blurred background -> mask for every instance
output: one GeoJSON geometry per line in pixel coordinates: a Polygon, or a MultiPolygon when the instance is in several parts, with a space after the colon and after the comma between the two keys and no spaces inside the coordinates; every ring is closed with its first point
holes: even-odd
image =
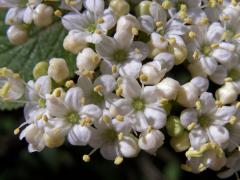
{"type": "MultiPolygon", "coordinates": [[[[168,144],[168,139],[167,139],[164,147],[159,150],[156,157],[154,157],[143,152],[136,158],[132,159],[125,159],[123,164],[116,166],[112,162],[103,159],[97,151],[93,156],[91,162],[85,164],[82,160],[82,155],[86,153],[90,152],[90,148],[76,147],[65,145],[58,149],[47,149],[39,153],[28,153],[26,140],[21,141],[13,134],[13,130],[23,122],[23,109],[11,111],[0,111],[0,180],[40,180],[53,178],[56,179],[64,178],[71,179],[82,179],[115,180],[184,180],[188,179],[201,180],[203,179],[208,180],[216,180],[218,179],[215,173],[211,171],[207,171],[201,174],[196,175],[180,170],[180,164],[185,162],[184,154],[177,154],[172,151],[168,144]]],[[[227,180],[233,179],[236,180],[235,175],[227,180]]]]}

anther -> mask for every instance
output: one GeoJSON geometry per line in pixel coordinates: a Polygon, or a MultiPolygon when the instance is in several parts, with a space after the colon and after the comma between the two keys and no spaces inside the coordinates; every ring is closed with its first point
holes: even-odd
{"type": "Polygon", "coordinates": [[[120,165],[123,161],[123,157],[119,156],[117,156],[114,161],[115,166],[116,165],[120,165]]]}

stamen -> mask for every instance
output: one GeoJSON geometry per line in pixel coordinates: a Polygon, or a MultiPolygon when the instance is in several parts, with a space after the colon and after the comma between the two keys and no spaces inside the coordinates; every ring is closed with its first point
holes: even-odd
{"type": "Polygon", "coordinates": [[[225,83],[230,82],[232,82],[234,80],[230,77],[228,77],[224,79],[224,81],[225,83]]]}
{"type": "Polygon", "coordinates": [[[70,80],[65,83],[65,87],[70,88],[74,87],[75,84],[73,80],[70,80]]]}
{"type": "Polygon", "coordinates": [[[104,122],[104,123],[109,124],[110,120],[110,117],[106,115],[105,114],[102,118],[104,122]]]}
{"type": "Polygon", "coordinates": [[[90,78],[93,78],[94,71],[85,70],[82,72],[82,76],[90,78]]]}
{"type": "Polygon", "coordinates": [[[190,131],[196,127],[196,123],[194,122],[193,122],[187,126],[187,130],[190,131]]]}
{"type": "Polygon", "coordinates": [[[118,122],[123,122],[124,120],[124,116],[120,115],[117,115],[116,118],[116,120],[120,121],[118,122]]]}
{"type": "Polygon", "coordinates": [[[148,79],[149,79],[147,75],[143,74],[141,74],[139,78],[140,80],[144,82],[148,81],[148,79]]]}
{"type": "Polygon", "coordinates": [[[223,106],[223,104],[220,100],[216,100],[215,103],[215,105],[219,108],[223,106]]]}
{"type": "Polygon", "coordinates": [[[116,165],[120,165],[123,161],[123,157],[119,156],[117,156],[114,161],[115,166],[116,165]]]}
{"type": "Polygon", "coordinates": [[[117,96],[121,96],[123,92],[123,89],[119,87],[118,89],[117,87],[116,94],[117,96]]]}
{"type": "Polygon", "coordinates": [[[113,74],[117,73],[118,69],[116,65],[113,65],[112,68],[112,72],[113,74]]]}
{"type": "Polygon", "coordinates": [[[235,116],[231,116],[230,120],[229,121],[230,124],[233,125],[236,123],[237,119],[237,117],[235,116]]]}
{"type": "Polygon", "coordinates": [[[85,154],[85,156],[84,154],[82,158],[84,162],[90,162],[91,159],[90,156],[85,154]]]}
{"type": "Polygon", "coordinates": [[[132,34],[135,36],[137,36],[139,32],[139,30],[137,28],[133,27],[132,30],[132,34]]]}
{"type": "Polygon", "coordinates": [[[194,60],[198,60],[200,57],[200,53],[199,52],[195,50],[193,54],[193,58],[194,60]]]}
{"type": "Polygon", "coordinates": [[[62,17],[63,14],[62,13],[59,9],[55,11],[54,14],[54,15],[58,17],[62,17]]]}
{"type": "Polygon", "coordinates": [[[124,136],[124,135],[121,131],[118,135],[118,139],[119,141],[123,140],[124,136]]]}
{"type": "Polygon", "coordinates": [[[196,101],[195,105],[197,110],[200,110],[202,107],[202,105],[200,101],[196,101]]]}
{"type": "Polygon", "coordinates": [[[103,89],[103,86],[101,85],[96,85],[94,88],[94,92],[101,93],[103,89]]]}
{"type": "Polygon", "coordinates": [[[188,34],[190,39],[192,39],[196,38],[196,33],[192,31],[190,31],[189,34],[188,34]]]}

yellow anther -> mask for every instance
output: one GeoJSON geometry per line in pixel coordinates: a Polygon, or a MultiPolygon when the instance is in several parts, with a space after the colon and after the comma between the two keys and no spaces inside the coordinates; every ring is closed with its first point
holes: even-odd
{"type": "Polygon", "coordinates": [[[234,80],[230,77],[228,77],[224,79],[224,81],[225,83],[230,82],[232,82],[234,80]]]}
{"type": "Polygon", "coordinates": [[[233,36],[235,37],[232,38],[236,39],[240,38],[240,33],[239,33],[233,36]]]}
{"type": "Polygon", "coordinates": [[[223,106],[223,104],[220,100],[216,100],[215,103],[215,105],[219,108],[223,106]]]}
{"type": "Polygon", "coordinates": [[[97,23],[100,24],[104,23],[104,19],[103,18],[99,18],[98,20],[97,18],[97,23]]]}
{"type": "Polygon", "coordinates": [[[138,48],[136,48],[134,49],[135,53],[140,54],[141,54],[141,50],[138,48]]]}
{"type": "Polygon", "coordinates": [[[119,156],[117,156],[114,161],[115,166],[116,165],[120,165],[123,161],[123,157],[119,156]]]}
{"type": "Polygon", "coordinates": [[[160,101],[160,106],[163,106],[168,105],[169,102],[168,99],[164,98],[163,97],[160,101]]]}
{"type": "Polygon", "coordinates": [[[98,29],[96,29],[95,32],[97,34],[102,34],[102,31],[98,29]]]}
{"type": "Polygon", "coordinates": [[[214,49],[219,48],[219,44],[215,43],[213,43],[212,45],[211,43],[211,48],[214,49]]]}
{"type": "Polygon", "coordinates": [[[88,125],[92,124],[92,118],[88,117],[84,117],[83,119],[84,123],[84,125],[88,125]]]}
{"type": "Polygon", "coordinates": [[[70,6],[74,6],[78,4],[79,3],[75,0],[65,0],[65,3],[70,6]]]}
{"type": "Polygon", "coordinates": [[[66,81],[65,86],[65,87],[70,88],[74,87],[75,84],[73,80],[68,80],[70,81],[66,81]]]}
{"type": "Polygon", "coordinates": [[[173,38],[169,38],[168,41],[170,45],[174,45],[176,42],[176,38],[172,37],[173,38]]]}
{"type": "Polygon", "coordinates": [[[47,122],[48,120],[48,119],[47,115],[43,115],[42,117],[43,121],[47,122]]]}
{"type": "Polygon", "coordinates": [[[60,10],[56,10],[54,13],[54,15],[58,17],[62,17],[62,12],[60,10]]]}
{"type": "Polygon", "coordinates": [[[121,96],[123,92],[123,89],[119,87],[119,88],[116,89],[116,94],[117,96],[121,96]]]}
{"type": "Polygon", "coordinates": [[[239,109],[240,109],[240,102],[237,102],[236,104],[236,108],[239,109]]]}
{"type": "Polygon", "coordinates": [[[223,40],[227,40],[228,36],[228,32],[226,31],[222,34],[221,39],[223,40]]]}
{"type": "Polygon", "coordinates": [[[0,97],[5,98],[6,98],[6,97],[10,90],[11,86],[9,82],[6,82],[0,90],[0,97]]]}
{"type": "Polygon", "coordinates": [[[135,36],[137,36],[139,32],[139,30],[137,28],[133,27],[132,30],[132,34],[135,36]]]}
{"type": "Polygon", "coordinates": [[[150,126],[148,126],[147,131],[147,133],[152,133],[150,132],[154,129],[150,126]]]}
{"type": "Polygon", "coordinates": [[[96,54],[91,57],[91,61],[95,64],[99,64],[100,61],[100,57],[96,54]]]}
{"type": "Polygon", "coordinates": [[[200,110],[202,107],[202,105],[200,101],[196,101],[195,105],[197,110],[200,110]]]}
{"type": "Polygon", "coordinates": [[[192,19],[190,17],[186,17],[183,21],[184,21],[184,23],[188,24],[192,24],[192,19]]]}
{"type": "Polygon", "coordinates": [[[148,79],[149,79],[147,75],[143,74],[141,74],[139,78],[140,80],[144,82],[148,81],[148,79]]]}
{"type": "Polygon", "coordinates": [[[124,120],[124,116],[120,115],[118,115],[116,116],[116,120],[117,120],[121,122],[125,121],[124,120]]]}
{"type": "Polygon", "coordinates": [[[108,124],[110,121],[110,117],[106,115],[105,114],[102,118],[104,123],[108,124]]]}
{"type": "Polygon", "coordinates": [[[205,165],[202,163],[200,163],[198,169],[200,172],[201,172],[207,169],[205,165]]]}
{"type": "Polygon", "coordinates": [[[112,72],[113,74],[117,73],[118,69],[116,65],[113,65],[112,68],[112,72]]]}
{"type": "Polygon", "coordinates": [[[187,130],[190,131],[196,127],[196,123],[194,122],[190,123],[187,127],[187,130]]]}
{"type": "Polygon", "coordinates": [[[83,159],[84,162],[90,162],[90,160],[91,160],[89,155],[83,155],[82,159],[83,159]]]}
{"type": "Polygon", "coordinates": [[[37,120],[41,120],[43,118],[43,114],[41,114],[36,117],[37,120]]]}
{"type": "Polygon", "coordinates": [[[16,128],[14,131],[14,135],[15,135],[19,134],[20,130],[20,128],[16,128]]]}
{"type": "Polygon", "coordinates": [[[53,95],[56,97],[60,97],[62,94],[61,88],[57,88],[53,91],[53,95]]]}
{"type": "Polygon", "coordinates": [[[84,70],[82,73],[82,74],[84,77],[93,78],[94,71],[84,70]]]}
{"type": "Polygon", "coordinates": [[[101,85],[97,85],[94,87],[94,91],[98,93],[101,93],[103,89],[103,86],[101,85]]]}
{"type": "Polygon", "coordinates": [[[20,79],[20,74],[16,73],[14,73],[12,77],[15,79],[18,79],[16,80],[20,79]]]}
{"type": "Polygon", "coordinates": [[[119,141],[123,140],[124,136],[124,134],[122,132],[118,134],[118,139],[119,141]]]}
{"type": "Polygon", "coordinates": [[[123,81],[122,77],[120,77],[117,79],[117,83],[119,87],[122,83],[122,79],[123,81]]]}
{"type": "Polygon", "coordinates": [[[190,31],[189,34],[188,34],[190,39],[194,39],[196,37],[196,33],[192,31],[190,31]]]}
{"type": "Polygon", "coordinates": [[[230,124],[233,125],[236,123],[237,119],[237,117],[236,116],[232,116],[229,121],[230,124]]]}
{"type": "Polygon", "coordinates": [[[207,25],[209,22],[208,18],[203,18],[200,20],[200,24],[203,25],[207,25]]]}
{"type": "Polygon", "coordinates": [[[240,153],[240,147],[239,145],[238,150],[240,153]]]}
{"type": "Polygon", "coordinates": [[[230,16],[224,15],[223,17],[222,15],[222,20],[225,21],[229,21],[230,20],[230,16]]]}
{"type": "Polygon", "coordinates": [[[158,21],[155,23],[156,27],[162,27],[163,26],[163,22],[162,21],[158,21]]]}
{"type": "Polygon", "coordinates": [[[209,0],[209,7],[214,8],[216,5],[216,0],[209,0]]]}
{"type": "Polygon", "coordinates": [[[234,6],[237,6],[237,1],[235,0],[231,0],[231,4],[234,6]]]}
{"type": "Polygon", "coordinates": [[[193,59],[196,60],[198,60],[200,57],[200,53],[198,51],[194,51],[193,55],[193,59]]]}
{"type": "Polygon", "coordinates": [[[87,104],[86,103],[86,99],[87,98],[83,97],[80,99],[80,103],[83,105],[87,104]]]}
{"type": "Polygon", "coordinates": [[[165,41],[165,38],[162,36],[160,36],[160,41],[163,42],[165,41]]]}
{"type": "Polygon", "coordinates": [[[180,11],[187,11],[187,7],[186,4],[181,4],[180,7],[180,11]]]}
{"type": "Polygon", "coordinates": [[[217,0],[218,4],[223,4],[223,0],[217,0]]]}
{"type": "Polygon", "coordinates": [[[170,1],[168,0],[164,0],[162,4],[162,8],[166,10],[170,9],[172,5],[170,1]]]}

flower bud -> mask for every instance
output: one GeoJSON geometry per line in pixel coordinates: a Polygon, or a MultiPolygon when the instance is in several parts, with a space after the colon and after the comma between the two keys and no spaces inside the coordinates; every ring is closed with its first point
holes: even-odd
{"type": "Polygon", "coordinates": [[[137,18],[131,15],[124,15],[126,16],[121,16],[118,21],[117,24],[116,32],[127,31],[125,32],[132,33],[132,30],[135,28],[137,30],[141,29],[140,28],[140,26],[138,20],[136,19],[137,18]]]}
{"type": "Polygon", "coordinates": [[[175,116],[170,116],[167,121],[166,126],[167,130],[169,135],[173,137],[180,136],[181,136],[184,131],[184,128],[181,123],[179,117],[175,116]]]}
{"type": "Polygon", "coordinates": [[[150,132],[148,131],[143,132],[140,136],[138,143],[139,147],[144,150],[151,154],[155,155],[158,148],[162,146],[164,142],[164,136],[162,132],[158,130],[150,130],[150,132]]]}
{"type": "Polygon", "coordinates": [[[199,89],[192,83],[190,82],[185,84],[180,87],[179,92],[177,98],[177,102],[183,106],[186,107],[194,107],[196,102],[198,99],[199,93],[199,89]]]}
{"type": "Polygon", "coordinates": [[[190,147],[190,143],[189,139],[188,134],[187,132],[183,132],[180,136],[174,137],[171,139],[170,143],[173,148],[176,152],[182,152],[186,150],[190,147]]]}
{"type": "Polygon", "coordinates": [[[164,76],[166,73],[166,69],[161,69],[161,65],[157,62],[155,61],[151,61],[153,62],[150,62],[146,64],[144,64],[141,70],[141,73],[145,75],[147,78],[146,82],[145,80],[144,82],[145,84],[149,84],[154,85],[158,83],[164,76]]]}
{"type": "Polygon", "coordinates": [[[135,11],[138,17],[139,16],[148,15],[151,13],[149,12],[151,1],[143,1],[139,3],[135,9],[135,11]]]}
{"type": "Polygon", "coordinates": [[[205,92],[205,90],[206,92],[209,86],[209,82],[208,79],[207,79],[203,77],[198,76],[198,77],[193,78],[190,82],[194,84],[194,86],[198,88],[200,92],[201,93],[205,92]]]}
{"type": "Polygon", "coordinates": [[[65,38],[63,44],[63,46],[65,50],[70,52],[74,54],[76,54],[80,52],[82,50],[87,47],[87,43],[80,33],[77,33],[73,31],[70,31],[68,35],[65,38]]]}
{"type": "Polygon", "coordinates": [[[50,25],[53,21],[53,8],[50,6],[48,6],[44,4],[40,4],[34,9],[33,18],[34,24],[39,27],[42,27],[50,25]]]}
{"type": "Polygon", "coordinates": [[[90,48],[84,48],[82,52],[78,54],[77,59],[77,66],[79,70],[79,72],[81,72],[85,70],[92,71],[94,71],[98,66],[100,62],[100,58],[101,59],[99,55],[90,48]]]}
{"type": "Polygon", "coordinates": [[[158,54],[162,52],[162,50],[153,46],[152,41],[149,41],[148,44],[149,53],[148,54],[148,58],[152,58],[152,59],[158,54]]]}
{"type": "Polygon", "coordinates": [[[11,43],[15,45],[19,45],[24,43],[26,42],[28,38],[28,34],[27,30],[22,27],[18,25],[13,25],[12,27],[11,25],[7,31],[7,36],[10,42],[11,43]]]}
{"type": "Polygon", "coordinates": [[[58,83],[61,83],[69,77],[69,70],[67,64],[65,60],[60,58],[52,58],[49,62],[48,74],[52,79],[58,83]]]}
{"type": "Polygon", "coordinates": [[[120,17],[121,16],[128,14],[130,10],[130,7],[127,1],[123,0],[113,0],[109,3],[111,4],[109,5],[111,9],[116,15],[120,17]]]}
{"type": "Polygon", "coordinates": [[[167,78],[163,79],[158,85],[157,83],[157,87],[160,91],[164,98],[165,98],[169,100],[175,100],[177,96],[178,92],[180,88],[180,86],[179,82],[171,78],[167,78]]]}
{"type": "Polygon", "coordinates": [[[237,100],[238,94],[237,90],[236,89],[236,88],[232,82],[228,82],[230,83],[225,83],[225,85],[224,85],[216,91],[216,95],[215,93],[217,100],[218,100],[223,104],[228,104],[232,103],[237,100]]]}
{"type": "Polygon", "coordinates": [[[37,63],[34,68],[33,71],[33,75],[35,79],[37,79],[41,76],[49,74],[48,73],[48,66],[49,66],[48,62],[42,61],[38,63],[37,63]]]}

